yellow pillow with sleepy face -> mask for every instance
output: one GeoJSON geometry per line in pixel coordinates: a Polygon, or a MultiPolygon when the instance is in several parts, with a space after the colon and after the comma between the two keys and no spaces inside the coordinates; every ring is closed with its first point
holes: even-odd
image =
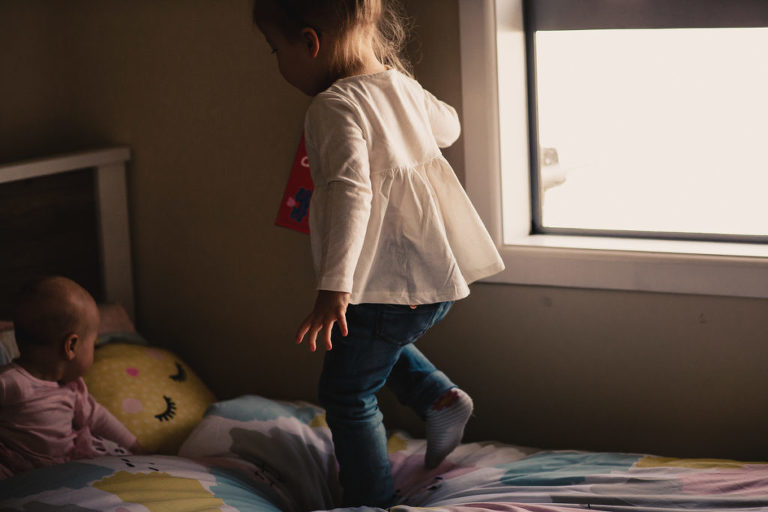
{"type": "Polygon", "coordinates": [[[131,431],[146,450],[153,453],[175,454],[187,436],[200,421],[206,409],[215,399],[211,392],[183,361],[170,351],[156,347],[119,343],[112,343],[96,348],[93,365],[84,377],[90,393],[95,400],[107,408],[131,431]]]}

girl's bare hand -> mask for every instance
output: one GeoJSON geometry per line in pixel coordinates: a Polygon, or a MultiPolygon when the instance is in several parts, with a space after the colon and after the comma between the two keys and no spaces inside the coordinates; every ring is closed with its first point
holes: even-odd
{"type": "Polygon", "coordinates": [[[331,333],[334,322],[338,322],[342,336],[347,336],[348,332],[345,315],[349,301],[350,293],[320,290],[313,310],[302,323],[297,333],[296,340],[297,345],[303,342],[304,336],[308,334],[309,347],[312,352],[316,351],[318,334],[322,332],[322,337],[325,342],[326,350],[332,350],[331,333]]]}

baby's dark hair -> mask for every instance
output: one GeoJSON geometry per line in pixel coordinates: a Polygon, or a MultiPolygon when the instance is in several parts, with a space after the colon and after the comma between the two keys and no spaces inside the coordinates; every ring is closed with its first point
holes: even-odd
{"type": "Polygon", "coordinates": [[[41,277],[26,284],[17,294],[14,301],[13,318],[15,339],[20,351],[29,346],[46,346],[61,339],[69,333],[76,332],[81,324],[80,311],[66,300],[65,290],[60,284],[64,278],[56,277],[41,277]]]}
{"type": "Polygon", "coordinates": [[[298,36],[302,28],[312,27],[322,38],[322,34],[334,34],[342,46],[335,48],[338,72],[343,73],[355,64],[355,53],[343,45],[348,36],[359,30],[370,30],[375,54],[382,64],[396,69],[407,75],[412,76],[410,63],[402,54],[408,38],[411,24],[404,12],[399,0],[255,0],[253,18],[256,24],[271,24],[290,39],[298,36]]]}

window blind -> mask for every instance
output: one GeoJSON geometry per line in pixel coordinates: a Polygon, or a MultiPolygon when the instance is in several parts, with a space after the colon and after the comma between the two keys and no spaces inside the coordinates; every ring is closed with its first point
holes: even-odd
{"type": "Polygon", "coordinates": [[[525,5],[528,30],[537,31],[603,29],[684,28],[751,27],[768,27],[768,0],[526,0],[525,5]]]}

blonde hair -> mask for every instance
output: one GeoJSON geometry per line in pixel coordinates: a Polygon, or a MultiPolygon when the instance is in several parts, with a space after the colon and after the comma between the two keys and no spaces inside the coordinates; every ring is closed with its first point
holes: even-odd
{"type": "Polygon", "coordinates": [[[271,24],[282,32],[289,39],[298,37],[302,28],[308,27],[313,28],[321,38],[325,34],[333,36],[334,44],[334,73],[343,76],[353,69],[360,60],[354,41],[355,37],[370,37],[375,55],[382,64],[394,68],[407,75],[412,76],[410,62],[402,56],[411,24],[404,12],[399,0],[255,0],[253,15],[255,24],[271,24]]]}

